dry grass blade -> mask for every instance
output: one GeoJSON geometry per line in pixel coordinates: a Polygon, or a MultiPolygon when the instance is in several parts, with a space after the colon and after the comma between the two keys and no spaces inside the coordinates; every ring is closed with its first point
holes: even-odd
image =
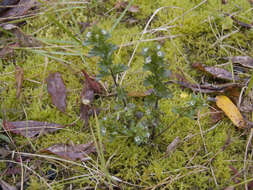
{"type": "Polygon", "coordinates": [[[43,122],[35,121],[27,120],[29,121],[19,121],[13,122],[5,121],[3,122],[3,126],[6,131],[9,131],[16,134],[19,134],[25,137],[29,137],[31,138],[36,136],[40,134],[43,134],[49,132],[53,132],[58,130],[64,128],[64,126],[58,124],[52,123],[43,122]]]}
{"type": "Polygon", "coordinates": [[[24,72],[23,68],[19,67],[21,66],[16,66],[15,79],[16,77],[17,88],[16,97],[18,98],[20,96],[22,85],[24,78],[24,72]]]}

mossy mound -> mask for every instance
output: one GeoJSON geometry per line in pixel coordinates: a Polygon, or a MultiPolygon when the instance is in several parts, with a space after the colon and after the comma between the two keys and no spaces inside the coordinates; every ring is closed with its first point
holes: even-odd
{"type": "MultiPolygon", "coordinates": [[[[114,7],[117,1],[109,1],[83,1],[79,4],[63,3],[49,5],[45,4],[46,9],[40,14],[31,19],[27,19],[27,24],[21,28],[27,34],[31,34],[42,41],[45,45],[42,49],[22,48],[16,50],[15,63],[10,60],[0,60],[0,117],[10,121],[33,120],[52,122],[64,125],[74,123],[74,125],[54,133],[41,136],[36,139],[27,139],[16,135],[12,136],[20,152],[30,152],[35,153],[56,143],[68,143],[81,144],[95,139],[89,129],[83,129],[83,122],[79,117],[79,101],[84,79],[80,69],[85,69],[89,73],[94,75],[98,74],[97,58],[87,58],[88,48],[83,46],[73,39],[74,34],[83,41],[87,30],[80,35],[80,22],[89,22],[110,31],[122,12],[114,7]],[[67,88],[67,114],[60,112],[52,103],[48,94],[45,80],[51,72],[60,71],[67,88]],[[20,98],[16,99],[15,65],[18,65],[24,69],[24,81],[20,98]],[[58,24],[53,21],[52,17],[57,20],[58,24]],[[64,26],[67,30],[59,26],[64,26]]],[[[111,42],[121,47],[115,53],[115,62],[119,62],[127,65],[135,47],[138,46],[122,84],[127,91],[145,91],[143,80],[145,75],[142,69],[143,61],[141,49],[154,43],[160,43],[165,54],[165,58],[172,71],[181,70],[194,80],[201,80],[201,74],[192,69],[191,64],[195,62],[200,62],[210,65],[223,64],[223,58],[238,55],[253,55],[253,30],[244,29],[236,24],[227,14],[235,14],[237,19],[249,24],[253,21],[252,6],[248,0],[231,0],[224,4],[219,0],[208,1],[192,0],[161,0],[156,2],[149,0],[137,0],[132,3],[140,8],[137,13],[127,12],[121,21],[112,32],[111,42]],[[155,11],[158,11],[151,21],[146,33],[142,35],[144,28],[155,11]],[[132,24],[130,19],[135,20],[132,24]],[[141,36],[143,41],[139,42],[141,36]]],[[[200,111],[201,115],[199,122],[195,118],[181,117],[165,132],[150,143],[139,146],[125,136],[120,136],[112,141],[105,136],[102,140],[105,147],[105,153],[106,167],[110,175],[114,176],[115,185],[127,189],[221,189],[237,183],[233,180],[233,173],[231,166],[239,171],[243,169],[244,152],[247,141],[247,135],[243,135],[228,119],[224,119],[215,126],[210,121],[208,105],[200,111]],[[166,148],[177,136],[182,140],[173,153],[166,157],[166,148]],[[222,150],[228,138],[228,130],[231,138],[229,146],[222,150]],[[201,138],[200,125],[205,134],[201,138]]],[[[28,189],[47,189],[48,185],[55,189],[66,189],[70,187],[78,189],[88,186],[104,189],[109,187],[100,159],[94,154],[86,164],[79,162],[69,163],[37,157],[30,163],[26,163],[29,167],[40,161],[41,166],[34,170],[36,174],[46,173],[50,170],[49,163],[56,166],[57,176],[52,183],[46,177],[42,175],[43,180],[35,175],[29,180],[28,189]]],[[[178,117],[171,109],[187,104],[194,96],[192,92],[175,85],[168,86],[173,92],[173,98],[161,101],[161,109],[164,113],[161,120],[165,129],[178,117]]],[[[103,109],[97,118],[102,120],[117,102],[114,97],[98,98],[94,105],[103,109]]],[[[89,123],[96,133],[96,120],[92,117],[89,123]]],[[[133,99],[129,100],[142,107],[143,99],[133,99]]],[[[103,81],[110,87],[113,83],[109,77],[103,81]]],[[[253,178],[253,173],[248,173],[248,179],[253,178]]],[[[12,178],[4,177],[6,181],[12,182],[12,178]]],[[[7,167],[1,162],[0,169],[7,167]]]]}

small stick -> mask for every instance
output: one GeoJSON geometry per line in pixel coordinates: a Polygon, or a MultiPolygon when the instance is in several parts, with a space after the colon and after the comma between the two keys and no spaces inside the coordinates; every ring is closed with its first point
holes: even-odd
{"type": "MultiPolygon", "coordinates": [[[[199,126],[200,132],[204,147],[206,153],[208,156],[208,152],[204,138],[203,132],[200,122],[200,111],[198,111],[198,115],[197,122],[199,126]]],[[[217,180],[211,163],[210,161],[210,168],[212,175],[214,179],[215,184],[217,188],[218,189],[219,189],[218,186],[217,180]]]]}
{"type": "Polygon", "coordinates": [[[247,175],[247,167],[246,169],[247,165],[247,156],[249,147],[250,147],[253,135],[253,128],[251,128],[251,129],[248,141],[246,147],[244,157],[244,164],[243,169],[244,173],[245,189],[246,190],[248,190],[247,175]]]}

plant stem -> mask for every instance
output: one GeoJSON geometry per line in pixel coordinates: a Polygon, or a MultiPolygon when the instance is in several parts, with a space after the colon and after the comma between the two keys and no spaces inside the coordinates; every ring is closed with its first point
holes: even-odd
{"type": "MultiPolygon", "coordinates": [[[[156,113],[157,113],[159,105],[159,97],[156,97],[154,108],[155,112],[156,113]]],[[[154,125],[152,125],[152,131],[150,139],[153,140],[155,137],[155,132],[156,126],[154,125]]],[[[158,114],[156,114],[155,113],[155,118],[153,119],[155,119],[155,123],[159,124],[157,123],[159,123],[159,119],[160,119],[158,114]]]]}
{"type": "MultiPolygon", "coordinates": [[[[116,87],[116,88],[120,88],[120,87],[117,82],[116,79],[116,78],[111,68],[110,67],[110,72],[113,79],[114,83],[116,87]]],[[[126,105],[126,101],[125,98],[122,98],[122,99],[124,106],[125,108],[127,104],[126,105]]]]}
{"type": "Polygon", "coordinates": [[[111,68],[110,67],[110,72],[113,79],[114,83],[116,87],[119,87],[118,82],[117,84],[116,78],[111,68]]]}
{"type": "Polygon", "coordinates": [[[165,132],[173,125],[177,122],[175,121],[179,121],[178,120],[181,116],[181,114],[179,114],[179,115],[176,119],[171,122],[169,126],[162,131],[153,138],[155,138],[159,136],[165,132]]]}

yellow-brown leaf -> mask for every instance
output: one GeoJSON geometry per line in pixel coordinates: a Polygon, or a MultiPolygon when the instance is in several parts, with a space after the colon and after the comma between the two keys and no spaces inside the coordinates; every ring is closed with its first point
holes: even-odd
{"type": "Polygon", "coordinates": [[[238,109],[228,97],[222,95],[220,96],[216,96],[216,104],[220,109],[224,111],[224,112],[235,125],[240,128],[244,128],[245,127],[245,123],[243,118],[241,114],[238,109]]]}

